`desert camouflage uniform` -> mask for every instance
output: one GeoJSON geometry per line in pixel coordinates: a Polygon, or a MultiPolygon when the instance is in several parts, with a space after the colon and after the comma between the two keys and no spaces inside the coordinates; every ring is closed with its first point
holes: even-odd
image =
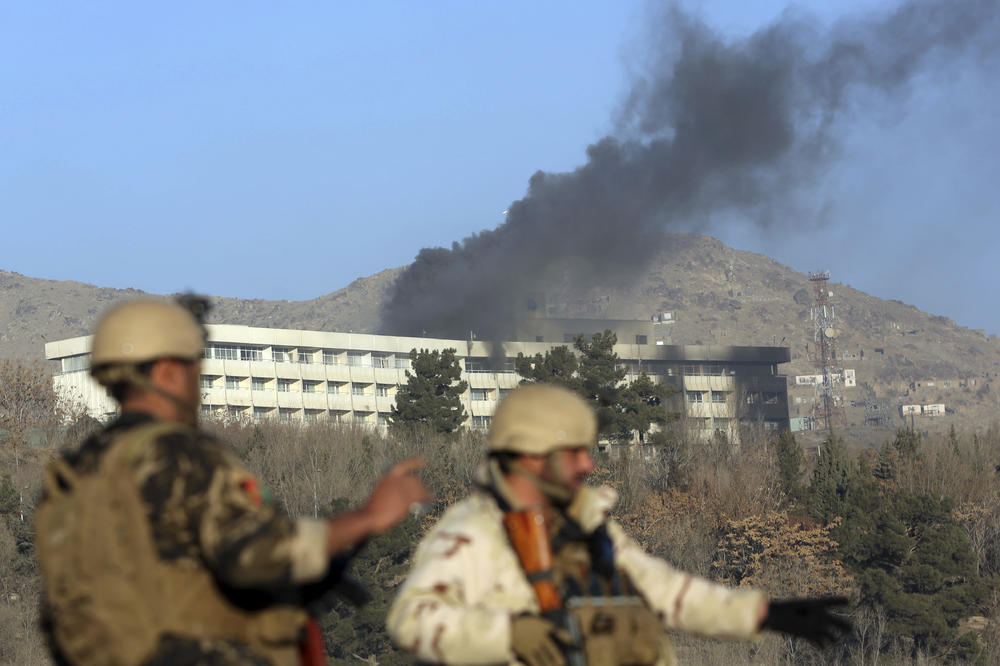
{"type": "MultiPolygon", "coordinates": [[[[179,425],[145,445],[132,467],[149,519],[156,551],[161,559],[179,567],[208,568],[223,596],[241,609],[287,607],[286,622],[304,623],[300,586],[324,578],[330,564],[326,552],[327,522],[319,520],[291,519],[276,507],[265,489],[228,449],[205,433],[179,425]]],[[[146,664],[271,664],[275,662],[239,641],[214,639],[196,635],[185,636],[163,635],[155,655],[146,664]]],[[[154,423],[151,416],[128,413],[105,430],[86,441],[79,450],[67,455],[66,460],[78,474],[93,473],[114,438],[130,430],[154,423]]],[[[287,649],[289,663],[298,659],[294,643],[287,649]]],[[[59,658],[58,645],[52,644],[55,655],[59,658]]],[[[43,618],[43,627],[53,619],[43,618]]]]}
{"type": "MultiPolygon", "coordinates": [[[[395,642],[421,660],[444,664],[518,664],[511,648],[512,617],[524,613],[539,613],[538,601],[509,542],[498,501],[491,492],[479,491],[450,508],[418,547],[413,568],[388,613],[388,630],[395,642]]],[[[756,637],[763,594],[752,590],[733,590],[677,569],[643,551],[607,514],[617,497],[611,488],[585,488],[576,502],[576,521],[586,534],[605,528],[613,548],[616,567],[661,621],[658,664],[676,664],[665,629],[736,639],[756,637]]]]}

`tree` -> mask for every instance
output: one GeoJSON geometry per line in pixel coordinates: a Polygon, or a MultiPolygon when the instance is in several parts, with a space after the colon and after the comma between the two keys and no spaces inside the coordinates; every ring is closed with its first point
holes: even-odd
{"type": "Polygon", "coordinates": [[[559,346],[548,351],[543,355],[538,353],[533,357],[528,357],[520,352],[515,360],[515,370],[525,381],[548,382],[557,384],[575,391],[579,391],[580,383],[576,375],[580,365],[578,359],[567,346],[559,346]]]}
{"type": "Polygon", "coordinates": [[[977,574],[977,561],[968,536],[955,518],[950,500],[925,494],[896,490],[866,496],[854,495],[845,511],[846,519],[832,534],[839,544],[840,560],[855,573],[861,594],[860,603],[870,608],[884,608],[887,619],[887,634],[907,645],[911,639],[914,649],[968,659],[974,654],[977,647],[975,637],[959,635],[959,622],[964,618],[981,613],[991,594],[990,580],[977,574]]]}
{"type": "Polygon", "coordinates": [[[446,349],[442,351],[419,350],[415,348],[409,353],[413,372],[406,371],[407,383],[398,390],[389,425],[395,429],[427,428],[437,433],[454,433],[468,417],[460,396],[468,389],[468,383],[460,380],[461,370],[455,349],[446,349]]]}
{"type": "Polygon", "coordinates": [[[34,439],[44,440],[49,438],[61,422],[71,416],[65,405],[54,391],[51,378],[41,363],[32,364],[3,359],[0,363],[0,442],[9,447],[14,455],[15,467],[19,467],[22,450],[34,439]]]}
{"type": "Polygon", "coordinates": [[[850,458],[843,442],[839,437],[832,435],[825,439],[820,448],[820,455],[815,466],[806,497],[807,508],[812,518],[823,523],[828,523],[838,516],[843,516],[847,494],[858,474],[856,466],[850,458]]]}
{"type": "Polygon", "coordinates": [[[775,450],[778,466],[779,479],[785,495],[791,503],[796,503],[801,499],[803,492],[803,486],[802,481],[804,464],[802,450],[790,430],[784,429],[776,442],[775,450]]]}

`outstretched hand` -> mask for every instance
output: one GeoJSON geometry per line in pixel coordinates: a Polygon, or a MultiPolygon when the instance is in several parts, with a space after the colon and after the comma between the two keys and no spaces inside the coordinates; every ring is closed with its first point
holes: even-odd
{"type": "Polygon", "coordinates": [[[424,463],[422,459],[407,459],[395,465],[379,479],[363,510],[368,514],[374,534],[382,533],[395,525],[407,516],[413,506],[429,502],[433,497],[416,473],[423,467],[424,463]]]}
{"type": "Polygon", "coordinates": [[[849,601],[843,597],[824,597],[812,599],[795,599],[770,602],[767,615],[762,624],[761,628],[780,632],[808,639],[819,647],[824,647],[834,641],[842,634],[850,633],[853,627],[848,620],[834,613],[831,609],[846,606],[849,601]]]}

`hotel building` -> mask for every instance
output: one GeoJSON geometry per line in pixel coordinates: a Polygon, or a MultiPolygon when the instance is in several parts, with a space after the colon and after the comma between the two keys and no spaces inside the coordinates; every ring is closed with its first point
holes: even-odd
{"type": "MultiPolygon", "coordinates": [[[[387,425],[398,388],[405,383],[411,349],[455,349],[469,387],[463,397],[471,428],[486,428],[498,401],[518,384],[521,378],[514,372],[514,360],[520,352],[529,357],[572,342],[574,335],[613,329],[620,343],[613,348],[632,380],[641,372],[676,388],[673,409],[682,413],[690,426],[707,436],[719,430],[730,434],[743,421],[759,422],[770,431],[789,427],[786,378],[779,371],[779,365],[790,360],[788,348],[652,344],[652,323],[643,321],[530,319],[516,334],[525,341],[499,343],[503,353],[494,353],[494,344],[477,340],[454,340],[252,327],[239,325],[208,325],[209,339],[203,357],[201,409],[204,417],[253,420],[272,419],[294,422],[329,421],[358,423],[374,427],[387,425]]],[[[115,414],[115,404],[89,376],[90,335],[46,343],[45,358],[57,364],[53,382],[60,395],[80,403],[93,416],[105,422],[115,414]]]]}

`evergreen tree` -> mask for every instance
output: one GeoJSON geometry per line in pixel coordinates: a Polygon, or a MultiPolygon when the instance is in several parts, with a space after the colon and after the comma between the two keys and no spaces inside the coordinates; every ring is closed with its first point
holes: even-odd
{"type": "Polygon", "coordinates": [[[790,430],[784,429],[776,442],[775,450],[778,466],[779,479],[786,496],[790,502],[797,503],[803,495],[803,486],[802,482],[804,463],[802,450],[790,430]]]}
{"type": "Polygon", "coordinates": [[[520,352],[515,360],[515,371],[526,381],[548,382],[558,384],[575,391],[579,391],[580,382],[576,375],[579,368],[579,361],[572,351],[566,346],[559,346],[548,351],[543,355],[538,353],[533,357],[528,357],[520,352]]]}
{"type": "Polygon", "coordinates": [[[955,518],[949,499],[902,491],[851,495],[845,521],[832,534],[839,545],[840,559],[855,575],[860,588],[862,605],[884,608],[888,622],[888,634],[898,641],[913,641],[914,650],[928,650],[934,653],[948,652],[952,657],[968,658],[974,655],[977,646],[974,636],[958,636],[957,628],[959,620],[980,613],[991,592],[990,582],[978,574],[977,563],[968,535],[955,518]]]}
{"type": "Polygon", "coordinates": [[[389,425],[394,429],[426,428],[438,433],[454,433],[468,417],[460,397],[468,388],[467,382],[460,380],[461,368],[454,348],[441,351],[418,350],[414,348],[410,353],[413,372],[406,371],[407,383],[398,390],[389,425]]]}
{"type": "Polygon", "coordinates": [[[819,457],[813,472],[807,494],[806,502],[809,513],[815,520],[826,523],[843,514],[846,497],[852,481],[857,475],[857,468],[851,461],[843,441],[835,435],[829,435],[821,445],[819,457]]]}
{"type": "Polygon", "coordinates": [[[861,593],[860,604],[884,610],[888,621],[887,634],[900,645],[910,645],[913,649],[962,658],[974,657],[977,646],[974,636],[958,636],[957,625],[962,618],[981,613],[990,591],[990,582],[978,574],[977,562],[968,535],[955,518],[950,500],[901,490],[878,483],[878,478],[891,478],[901,461],[912,461],[919,451],[919,435],[909,430],[900,430],[894,440],[883,445],[880,459],[873,469],[852,463],[842,442],[833,436],[825,441],[807,492],[807,504],[812,517],[827,524],[837,517],[844,519],[830,534],[838,545],[838,558],[854,575],[861,593]]]}

